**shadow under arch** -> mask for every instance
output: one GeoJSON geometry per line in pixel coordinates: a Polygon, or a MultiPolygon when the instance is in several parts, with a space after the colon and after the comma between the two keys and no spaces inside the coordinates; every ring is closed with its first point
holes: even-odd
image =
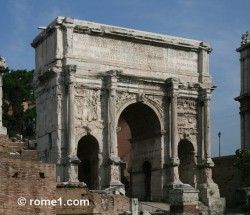
{"type": "Polygon", "coordinates": [[[79,140],[77,150],[77,154],[78,158],[82,161],[78,167],[78,181],[86,183],[89,189],[97,189],[99,184],[98,179],[98,161],[99,145],[97,140],[94,136],[90,135],[85,135],[79,140]]]}
{"type": "Polygon", "coordinates": [[[178,156],[180,160],[179,171],[180,180],[185,184],[188,184],[195,188],[196,186],[196,169],[195,154],[195,150],[193,145],[190,141],[186,139],[183,139],[179,142],[178,147],[178,156]]]}
{"type": "Polygon", "coordinates": [[[138,103],[136,99],[133,99],[129,101],[122,105],[119,109],[116,114],[117,118],[116,120],[116,124],[118,124],[118,122],[124,111],[126,109],[131,106],[138,104],[142,104],[148,107],[156,117],[159,121],[160,129],[163,129],[164,126],[163,125],[164,122],[160,119],[163,119],[163,117],[159,110],[158,109],[155,105],[148,101],[139,102],[138,103]]]}
{"type": "Polygon", "coordinates": [[[146,201],[150,201],[151,199],[151,180],[152,170],[151,163],[149,161],[145,161],[142,166],[142,170],[144,174],[144,186],[145,194],[144,198],[146,201]]]}

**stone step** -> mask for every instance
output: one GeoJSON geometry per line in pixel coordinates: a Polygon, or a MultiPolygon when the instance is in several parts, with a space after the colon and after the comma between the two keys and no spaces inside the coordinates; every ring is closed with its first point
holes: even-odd
{"type": "Polygon", "coordinates": [[[139,204],[139,210],[141,211],[145,210],[150,212],[154,212],[158,211],[159,212],[160,210],[165,211],[169,211],[170,209],[170,204],[161,202],[144,202],[140,201],[139,204]]]}

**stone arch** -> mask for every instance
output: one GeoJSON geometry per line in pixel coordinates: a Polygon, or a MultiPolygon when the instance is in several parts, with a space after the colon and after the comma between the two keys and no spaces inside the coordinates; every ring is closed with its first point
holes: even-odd
{"type": "MultiPolygon", "coordinates": [[[[159,190],[162,190],[161,164],[162,162],[162,143],[161,128],[162,130],[161,118],[159,118],[159,113],[155,111],[156,109],[151,107],[148,103],[142,102],[133,102],[131,101],[122,107],[117,115],[119,119],[123,119],[129,127],[131,134],[130,139],[128,140],[131,144],[131,163],[132,163],[130,171],[130,194],[139,198],[148,200],[155,196],[159,197],[159,190]],[[151,192],[147,192],[145,184],[145,173],[142,168],[143,164],[146,161],[150,163],[150,170],[154,169],[154,171],[151,171],[150,183],[157,185],[153,186],[152,190],[147,188],[151,192]]],[[[123,127],[118,129],[117,136],[119,140],[119,135],[123,128],[123,127]]],[[[118,151],[120,142],[118,140],[118,151]]]]}
{"type": "Polygon", "coordinates": [[[198,150],[197,145],[197,138],[196,136],[191,134],[192,135],[186,134],[185,132],[183,133],[179,133],[179,135],[177,137],[177,142],[180,143],[178,142],[183,141],[185,140],[191,143],[194,149],[194,152],[196,155],[198,150]]]}
{"type": "Polygon", "coordinates": [[[194,187],[196,187],[196,159],[195,154],[196,156],[194,145],[187,139],[181,139],[178,145],[178,156],[180,160],[179,171],[180,180],[185,184],[189,184],[194,187]]]}
{"type": "Polygon", "coordinates": [[[164,119],[163,115],[159,109],[161,107],[156,107],[156,105],[155,104],[151,102],[146,100],[142,102],[137,102],[137,100],[136,99],[132,99],[128,101],[127,102],[117,109],[116,114],[117,118],[116,119],[116,124],[118,124],[118,121],[121,115],[121,114],[124,110],[125,109],[129,106],[133,104],[140,103],[144,104],[152,109],[158,118],[160,123],[161,130],[163,130],[164,126],[164,122],[163,118],[164,119]]]}
{"type": "Polygon", "coordinates": [[[99,145],[97,139],[93,136],[88,134],[84,136],[79,140],[77,148],[77,154],[78,158],[82,161],[78,167],[78,180],[81,182],[85,182],[87,185],[89,189],[97,189],[99,184],[98,175],[98,170],[99,156],[98,158],[99,150],[99,145]]]}

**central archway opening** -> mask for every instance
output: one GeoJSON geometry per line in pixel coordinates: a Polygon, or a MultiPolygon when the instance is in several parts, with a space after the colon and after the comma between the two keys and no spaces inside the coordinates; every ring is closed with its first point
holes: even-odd
{"type": "Polygon", "coordinates": [[[152,200],[161,195],[162,185],[161,163],[162,159],[161,152],[161,128],[159,119],[154,110],[144,103],[135,103],[126,107],[122,112],[119,119],[118,124],[117,143],[118,141],[118,154],[123,162],[125,167],[122,170],[122,178],[126,188],[126,194],[132,197],[136,197],[142,200],[152,200]]]}
{"type": "Polygon", "coordinates": [[[188,184],[194,187],[196,187],[196,182],[195,178],[196,172],[195,156],[193,144],[189,141],[185,139],[183,140],[181,140],[178,145],[178,156],[180,160],[179,171],[180,179],[183,183],[188,184]]]}
{"type": "Polygon", "coordinates": [[[78,143],[77,154],[78,158],[82,161],[78,167],[78,181],[86,183],[89,189],[97,189],[98,187],[98,156],[99,148],[97,140],[91,135],[87,135],[83,137],[82,137],[78,143]]]}

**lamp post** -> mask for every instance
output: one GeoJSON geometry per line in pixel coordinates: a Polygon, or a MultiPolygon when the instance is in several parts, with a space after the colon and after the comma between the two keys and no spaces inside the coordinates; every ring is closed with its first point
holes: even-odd
{"type": "Polygon", "coordinates": [[[220,158],[221,154],[220,147],[221,149],[220,142],[221,132],[218,133],[219,141],[219,156],[220,158]]]}

